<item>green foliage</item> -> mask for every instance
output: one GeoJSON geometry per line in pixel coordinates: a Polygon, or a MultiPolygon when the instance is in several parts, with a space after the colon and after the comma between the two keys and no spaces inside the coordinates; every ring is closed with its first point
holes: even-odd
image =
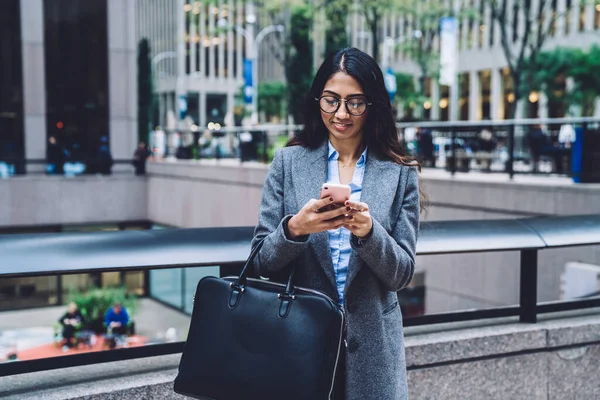
{"type": "MultiPolygon", "coordinates": [[[[282,135],[276,137],[274,144],[268,146],[267,151],[267,157],[266,162],[271,163],[274,157],[275,150],[285,147],[287,143],[288,139],[287,135],[282,135]]],[[[263,147],[259,146],[257,150],[258,160],[264,160],[263,153],[264,155],[263,147]]]]}
{"type": "Polygon", "coordinates": [[[74,301],[80,310],[86,315],[86,319],[91,320],[103,319],[105,312],[116,302],[120,302],[126,309],[132,319],[136,312],[138,299],[133,295],[128,295],[125,287],[116,287],[114,288],[94,288],[90,289],[85,292],[71,292],[67,297],[69,302],[74,301]]]}
{"type": "Polygon", "coordinates": [[[137,60],[138,68],[138,141],[142,141],[147,142],[149,133],[152,129],[152,119],[155,97],[153,91],[152,75],[150,55],[151,53],[148,39],[144,38],[138,42],[138,56],[137,60]]]}
{"type": "Polygon", "coordinates": [[[600,96],[600,47],[594,44],[587,53],[580,50],[573,54],[573,61],[568,75],[572,77],[575,83],[571,98],[573,103],[582,107],[582,114],[586,116],[593,116],[596,98],[600,96]]]}
{"type": "Polygon", "coordinates": [[[325,32],[325,51],[324,56],[325,58],[341,49],[348,47],[349,40],[346,29],[347,27],[348,5],[344,3],[337,5],[337,0],[326,0],[325,9],[326,20],[329,22],[325,32]]]}
{"type": "Polygon", "coordinates": [[[415,86],[415,80],[413,75],[404,73],[396,73],[397,90],[395,98],[399,107],[401,107],[407,112],[413,109],[418,105],[419,106],[423,104],[427,99],[415,86]]]}
{"type": "Polygon", "coordinates": [[[287,101],[290,113],[293,117],[296,124],[303,123],[302,109],[304,99],[309,90],[312,83],[313,75],[312,67],[313,63],[312,42],[310,38],[310,33],[312,29],[312,10],[310,6],[306,5],[298,5],[292,10],[289,33],[289,42],[286,69],[286,75],[288,78],[288,84],[287,101]]]}
{"type": "Polygon", "coordinates": [[[521,97],[526,97],[530,90],[542,91],[550,101],[564,104],[566,108],[573,106],[581,107],[582,115],[593,115],[595,100],[600,94],[600,48],[596,44],[587,51],[579,48],[559,47],[555,49],[538,53],[533,61],[530,57],[524,61],[524,69],[530,72],[531,79],[522,82],[519,89],[521,97]],[[564,83],[567,78],[572,78],[574,84],[571,90],[565,90],[564,83]]]}
{"type": "Polygon", "coordinates": [[[272,81],[274,82],[260,82],[258,86],[258,106],[259,112],[264,112],[268,119],[275,116],[280,117],[285,109],[286,93],[286,85],[282,82],[272,81]]]}

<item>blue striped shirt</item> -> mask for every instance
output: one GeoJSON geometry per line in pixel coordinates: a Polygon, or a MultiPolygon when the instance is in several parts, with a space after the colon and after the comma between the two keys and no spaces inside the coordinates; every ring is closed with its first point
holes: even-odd
{"type": "MultiPolygon", "coordinates": [[[[337,288],[341,304],[343,304],[343,294],[345,286],[348,269],[351,250],[350,240],[351,236],[351,232],[344,227],[328,231],[330,246],[330,252],[335,273],[337,288]]],[[[354,170],[352,181],[349,185],[351,188],[351,201],[360,201],[364,173],[366,161],[367,149],[365,149],[358,161],[354,170]]],[[[327,183],[340,183],[338,164],[339,154],[329,141],[328,172],[327,183]]]]}

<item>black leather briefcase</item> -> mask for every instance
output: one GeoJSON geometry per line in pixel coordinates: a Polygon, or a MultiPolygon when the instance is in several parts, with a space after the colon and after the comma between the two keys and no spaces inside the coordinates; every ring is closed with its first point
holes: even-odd
{"type": "Polygon", "coordinates": [[[175,392],[200,399],[231,400],[323,400],[332,398],[334,377],[341,348],[344,320],[343,308],[326,295],[317,291],[293,286],[294,267],[286,285],[246,277],[254,257],[262,245],[262,241],[251,253],[239,277],[222,278],[204,277],[197,285],[191,323],[174,386],[175,392]]]}

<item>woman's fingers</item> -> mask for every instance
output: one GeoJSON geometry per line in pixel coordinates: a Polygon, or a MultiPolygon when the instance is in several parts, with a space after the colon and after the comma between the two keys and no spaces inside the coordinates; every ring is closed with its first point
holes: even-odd
{"type": "Polygon", "coordinates": [[[355,210],[361,212],[368,211],[369,209],[369,205],[363,202],[351,201],[349,200],[345,202],[345,206],[349,207],[353,210],[355,210]]]}

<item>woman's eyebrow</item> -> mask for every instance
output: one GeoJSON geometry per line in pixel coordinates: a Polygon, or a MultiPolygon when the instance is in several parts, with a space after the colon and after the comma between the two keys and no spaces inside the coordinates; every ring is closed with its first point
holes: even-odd
{"type": "MultiPolygon", "coordinates": [[[[359,94],[351,94],[346,97],[346,98],[359,97],[364,97],[366,96],[362,93],[357,93],[359,94]]],[[[333,91],[329,90],[323,90],[323,93],[327,92],[341,98],[343,96],[341,96],[337,93],[333,91]]]]}

